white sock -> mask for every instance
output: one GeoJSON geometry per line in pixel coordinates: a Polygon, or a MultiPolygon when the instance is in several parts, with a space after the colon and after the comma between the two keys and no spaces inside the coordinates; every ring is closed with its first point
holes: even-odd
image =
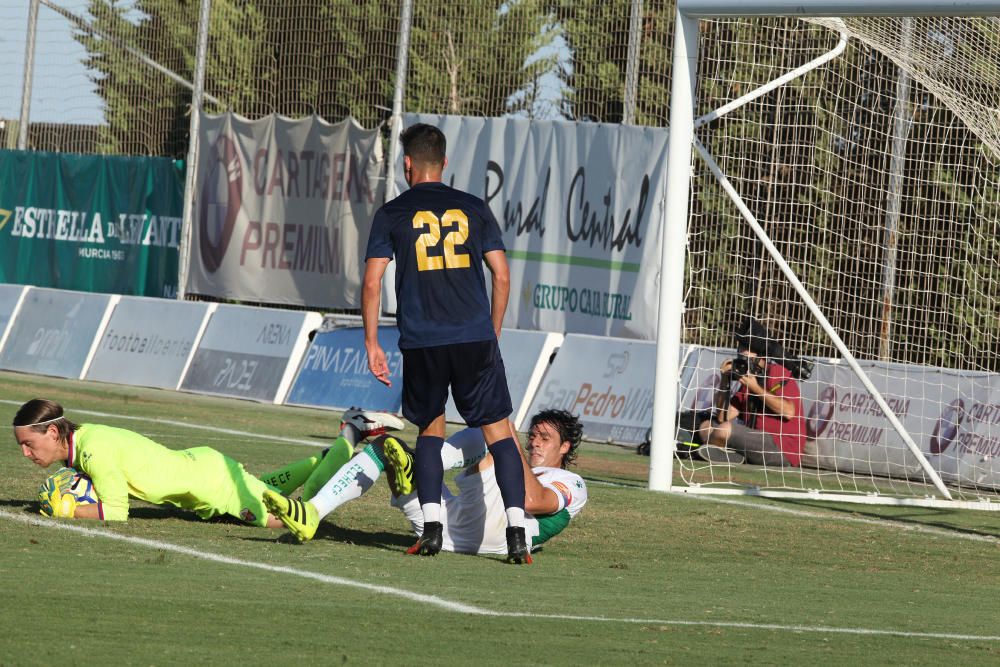
{"type": "Polygon", "coordinates": [[[505,509],[509,527],[523,527],[525,522],[524,520],[525,514],[523,508],[515,507],[505,509]]]}
{"type": "Polygon", "coordinates": [[[458,432],[447,438],[442,447],[441,457],[444,469],[464,468],[477,463],[484,458],[488,451],[481,429],[477,428],[469,428],[458,432]]]}
{"type": "Polygon", "coordinates": [[[310,501],[316,508],[321,519],[346,502],[358,498],[374,485],[382,471],[382,467],[379,461],[370,454],[366,450],[354,456],[348,463],[341,467],[310,501]]]}
{"type": "Polygon", "coordinates": [[[440,503],[426,503],[421,506],[424,518],[425,525],[430,522],[440,522],[440,503]]]}

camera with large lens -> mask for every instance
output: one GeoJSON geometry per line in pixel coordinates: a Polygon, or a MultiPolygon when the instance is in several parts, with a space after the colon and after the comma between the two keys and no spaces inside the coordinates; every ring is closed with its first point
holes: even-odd
{"type": "Polygon", "coordinates": [[[731,373],[733,378],[738,379],[751,373],[751,360],[747,355],[738,354],[736,358],[732,360],[732,368],[731,373]]]}

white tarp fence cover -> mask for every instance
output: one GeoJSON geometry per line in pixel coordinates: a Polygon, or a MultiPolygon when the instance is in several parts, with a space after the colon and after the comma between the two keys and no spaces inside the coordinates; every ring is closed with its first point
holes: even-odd
{"type": "MultiPolygon", "coordinates": [[[[512,290],[504,326],[509,328],[598,335],[651,340],[655,338],[660,250],[660,236],[668,133],[665,129],[557,121],[404,114],[404,127],[421,121],[441,128],[448,141],[448,165],[444,173],[444,182],[483,198],[500,222],[511,271],[512,290]]],[[[400,161],[397,184],[398,192],[407,189],[400,161]]]]}

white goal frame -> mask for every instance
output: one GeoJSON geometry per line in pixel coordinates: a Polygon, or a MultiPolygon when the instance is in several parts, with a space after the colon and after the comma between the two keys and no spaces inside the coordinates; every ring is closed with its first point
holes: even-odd
{"type": "MultiPolygon", "coordinates": [[[[651,438],[649,484],[650,490],[692,493],[735,494],[784,498],[793,497],[880,504],[1000,510],[1000,503],[988,501],[953,501],[948,489],[794,273],[709,154],[696,139],[694,129],[711,118],[694,118],[700,18],[818,17],[871,16],[899,17],[958,16],[1000,16],[1000,4],[995,0],[956,0],[947,4],[930,0],[841,0],[837,1],[783,0],[678,0],[675,21],[669,127],[670,132],[663,225],[652,434],[651,438]],[[675,487],[672,482],[675,450],[676,416],[679,405],[680,359],[686,241],[693,146],[697,150],[826,333],[854,371],[923,468],[940,497],[901,498],[878,495],[858,495],[723,488],[700,486],[675,487]]],[[[773,82],[730,103],[709,115],[715,118],[827,61],[836,55],[827,54],[773,82]]]]}

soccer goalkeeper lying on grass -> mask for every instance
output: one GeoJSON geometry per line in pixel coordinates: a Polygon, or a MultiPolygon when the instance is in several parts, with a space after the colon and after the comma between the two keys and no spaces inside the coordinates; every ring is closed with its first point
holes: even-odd
{"type": "Polygon", "coordinates": [[[32,399],[19,409],[13,420],[14,434],[24,456],[45,469],[57,461],[89,476],[97,493],[97,503],[79,504],[69,488],[73,475],[60,471],[39,488],[43,514],[63,518],[127,520],[130,496],[155,504],[166,504],[193,511],[204,520],[226,513],[251,525],[278,528],[283,524],[268,513],[261,500],[266,489],[289,493],[303,485],[303,497],[312,497],[353,454],[355,443],[367,437],[403,427],[403,423],[392,415],[351,410],[344,414],[340,436],[324,453],[294,462],[259,479],[247,473],[240,463],[209,447],[172,450],[132,431],[98,424],[77,425],[65,417],[62,405],[45,399],[32,399]]]}

